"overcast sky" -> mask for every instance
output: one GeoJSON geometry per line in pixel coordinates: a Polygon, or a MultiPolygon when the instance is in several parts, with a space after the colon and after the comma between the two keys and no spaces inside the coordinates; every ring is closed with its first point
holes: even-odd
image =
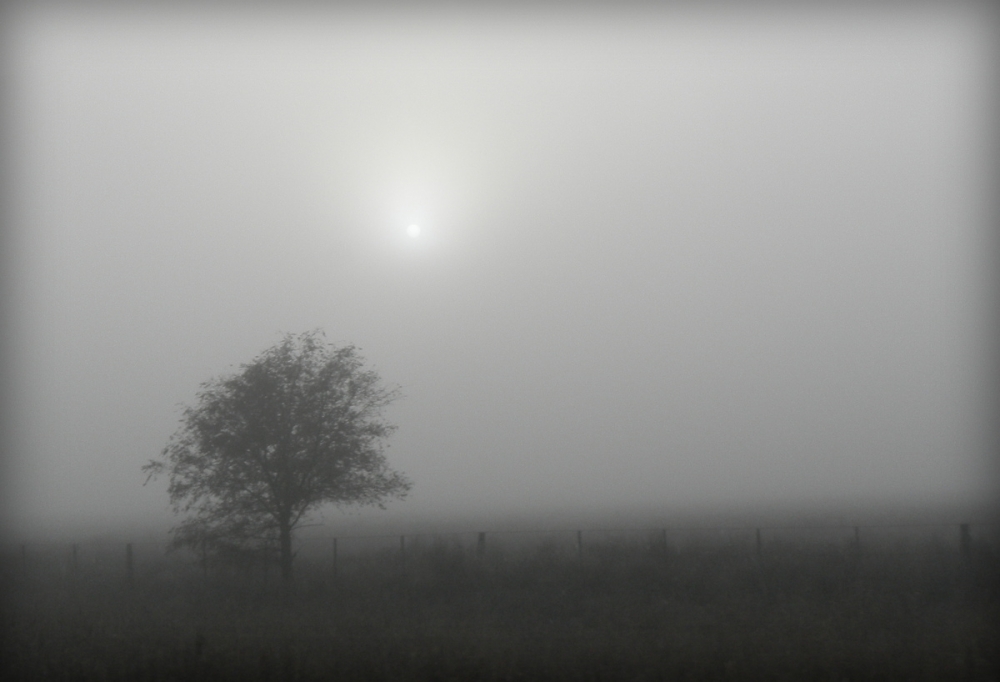
{"type": "Polygon", "coordinates": [[[894,3],[882,13],[733,10],[483,12],[245,12],[8,9],[4,31],[6,187],[10,228],[4,237],[9,427],[4,476],[7,525],[18,531],[168,518],[165,483],[144,486],[140,466],[159,454],[201,381],[235,370],[288,333],[323,328],[331,342],[358,344],[370,364],[406,395],[388,413],[397,425],[388,458],[416,483],[410,499],[389,509],[413,513],[721,503],[975,500],[996,490],[988,426],[996,377],[992,213],[997,23],[976,5],[903,10],[894,3]]]}

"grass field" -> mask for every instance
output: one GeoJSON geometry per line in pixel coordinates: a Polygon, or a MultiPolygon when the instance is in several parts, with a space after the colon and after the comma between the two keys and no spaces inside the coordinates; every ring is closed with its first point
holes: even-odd
{"type": "Polygon", "coordinates": [[[266,584],[259,572],[213,569],[205,578],[196,565],[180,556],[144,563],[130,585],[120,572],[38,566],[30,571],[12,556],[5,563],[2,655],[4,680],[867,680],[1000,680],[1000,561],[991,546],[975,546],[970,555],[930,542],[861,548],[845,545],[771,544],[761,554],[742,546],[693,545],[677,548],[641,541],[591,544],[581,554],[546,541],[516,548],[491,547],[480,557],[472,547],[444,540],[409,548],[404,559],[388,548],[356,555],[334,576],[328,565],[301,563],[293,591],[282,593],[272,574],[266,584]]]}

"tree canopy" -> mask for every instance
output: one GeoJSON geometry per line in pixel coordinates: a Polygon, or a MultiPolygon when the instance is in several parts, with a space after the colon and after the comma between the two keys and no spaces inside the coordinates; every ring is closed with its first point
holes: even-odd
{"type": "Polygon", "coordinates": [[[383,386],[379,374],[367,367],[355,346],[337,347],[327,344],[320,330],[297,335],[290,334],[233,374],[202,383],[195,406],[185,407],[180,427],[167,443],[159,460],[151,460],[143,469],[152,477],[165,472],[169,475],[169,495],[174,512],[190,514],[173,532],[175,545],[206,545],[222,551],[259,551],[278,544],[282,577],[290,581],[292,568],[292,531],[322,504],[383,506],[387,499],[405,496],[411,485],[405,476],[389,468],[383,450],[394,427],[383,418],[383,409],[399,396],[397,390],[383,386]]]}

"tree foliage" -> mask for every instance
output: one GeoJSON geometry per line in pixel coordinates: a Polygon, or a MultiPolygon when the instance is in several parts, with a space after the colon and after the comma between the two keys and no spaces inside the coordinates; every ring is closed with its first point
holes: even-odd
{"type": "Polygon", "coordinates": [[[175,512],[190,514],[174,531],[175,545],[210,546],[222,552],[259,552],[278,545],[283,578],[291,578],[291,533],[315,509],[323,504],[384,506],[386,499],[404,496],[411,484],[403,475],[389,468],[382,450],[394,427],[383,418],[383,409],[398,396],[397,390],[384,387],[376,371],[366,368],[355,346],[337,347],[327,344],[321,330],[287,336],[235,373],[202,383],[195,406],[185,407],[179,430],[171,437],[159,460],[152,460],[143,469],[151,476],[168,473],[170,501],[175,512]]]}

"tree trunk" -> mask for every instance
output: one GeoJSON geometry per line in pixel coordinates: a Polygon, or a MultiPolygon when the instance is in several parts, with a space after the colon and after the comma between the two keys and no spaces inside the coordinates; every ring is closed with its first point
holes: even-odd
{"type": "Polygon", "coordinates": [[[292,547],[291,528],[290,524],[282,523],[279,528],[280,538],[280,565],[282,582],[287,585],[291,583],[292,577],[292,547]]]}

